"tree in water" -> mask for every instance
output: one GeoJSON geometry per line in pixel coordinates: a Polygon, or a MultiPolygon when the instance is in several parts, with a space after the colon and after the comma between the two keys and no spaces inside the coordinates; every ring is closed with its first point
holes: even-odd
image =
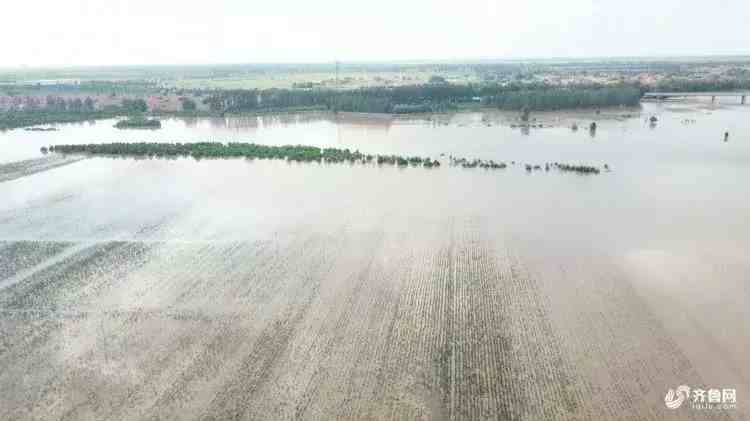
{"type": "Polygon", "coordinates": [[[192,112],[196,110],[197,106],[196,102],[193,100],[189,98],[185,97],[181,97],[180,100],[182,108],[182,110],[188,112],[192,112]]]}
{"type": "Polygon", "coordinates": [[[524,106],[521,111],[521,120],[526,123],[527,122],[529,121],[530,117],[530,110],[528,106],[524,106]]]}
{"type": "Polygon", "coordinates": [[[445,84],[448,82],[447,81],[444,77],[437,75],[433,75],[429,77],[428,83],[433,84],[445,84]]]}
{"type": "Polygon", "coordinates": [[[94,100],[90,97],[86,97],[84,101],[84,110],[90,112],[94,111],[95,107],[95,105],[94,100]]]}
{"type": "Polygon", "coordinates": [[[144,113],[148,111],[148,105],[145,100],[141,99],[133,99],[135,100],[127,99],[122,100],[122,108],[125,112],[132,113],[144,113]]]}

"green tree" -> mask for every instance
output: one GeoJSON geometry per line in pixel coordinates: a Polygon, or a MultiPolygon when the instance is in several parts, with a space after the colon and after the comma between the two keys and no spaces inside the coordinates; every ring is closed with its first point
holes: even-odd
{"type": "Polygon", "coordinates": [[[192,112],[196,110],[197,109],[197,105],[195,101],[189,98],[184,97],[180,98],[180,99],[182,107],[182,110],[188,112],[192,112]]]}
{"type": "Polygon", "coordinates": [[[447,82],[447,80],[442,76],[437,75],[433,75],[429,77],[428,83],[433,84],[446,84],[447,82]]]}
{"type": "Polygon", "coordinates": [[[124,99],[122,103],[122,108],[125,112],[132,113],[142,113],[148,111],[148,105],[144,99],[137,99],[133,100],[129,99],[124,99]]]}
{"type": "Polygon", "coordinates": [[[90,97],[86,97],[84,101],[84,110],[88,112],[94,111],[94,100],[90,97]]]}
{"type": "Polygon", "coordinates": [[[524,106],[521,111],[521,120],[524,122],[528,122],[530,118],[530,110],[528,106],[524,106]]]}

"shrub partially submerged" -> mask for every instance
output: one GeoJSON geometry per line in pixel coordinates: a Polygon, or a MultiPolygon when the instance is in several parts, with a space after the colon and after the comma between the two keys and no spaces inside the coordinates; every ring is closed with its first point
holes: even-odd
{"type": "Polygon", "coordinates": [[[161,122],[155,119],[135,118],[129,118],[131,119],[122,120],[117,122],[114,127],[120,129],[161,129],[161,122]]]}
{"type": "MultiPolygon", "coordinates": [[[[65,145],[50,146],[49,151],[66,154],[83,154],[115,156],[164,157],[222,158],[277,159],[298,162],[339,163],[347,162],[352,163],[386,165],[421,167],[428,168],[440,167],[441,163],[437,160],[415,156],[409,157],[394,155],[382,155],[364,154],[356,150],[297,145],[274,146],[249,143],[230,143],[208,142],[186,143],[120,143],[65,145]]],[[[458,158],[450,155],[449,160],[451,165],[465,168],[504,169],[508,167],[507,163],[488,160],[458,158]]],[[[599,168],[593,166],[547,163],[544,167],[546,171],[555,168],[563,172],[574,172],[582,174],[599,174],[599,168]]],[[[540,165],[531,166],[526,164],[527,171],[542,169],[540,165]]]]}

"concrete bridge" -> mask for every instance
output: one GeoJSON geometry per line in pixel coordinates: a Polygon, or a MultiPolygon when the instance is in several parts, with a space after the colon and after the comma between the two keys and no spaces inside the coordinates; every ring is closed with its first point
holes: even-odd
{"type": "Polygon", "coordinates": [[[747,96],[750,95],[750,92],[648,92],[644,94],[644,99],[650,99],[663,100],[671,98],[703,97],[711,97],[713,103],[717,97],[736,97],[740,98],[740,103],[745,105],[747,96]]]}

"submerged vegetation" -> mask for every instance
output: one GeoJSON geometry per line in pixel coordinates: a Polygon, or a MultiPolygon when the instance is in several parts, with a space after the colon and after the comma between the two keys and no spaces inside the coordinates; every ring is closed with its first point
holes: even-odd
{"type": "Polygon", "coordinates": [[[472,168],[499,169],[503,169],[507,168],[507,164],[503,162],[499,163],[492,160],[487,161],[476,159],[470,161],[465,158],[458,158],[451,156],[449,157],[451,165],[456,166],[460,166],[464,168],[472,168]]]}
{"type": "MultiPolygon", "coordinates": [[[[587,174],[599,174],[601,170],[597,167],[584,165],[572,165],[568,164],[554,163],[554,167],[561,171],[566,172],[573,172],[587,174]]],[[[605,164],[605,170],[609,171],[609,168],[607,164],[605,164]]]]}
{"type": "MultiPolygon", "coordinates": [[[[366,154],[356,150],[297,145],[272,146],[249,143],[231,143],[209,142],[185,143],[141,143],[70,144],[50,146],[46,151],[64,154],[84,154],[110,156],[124,156],[170,158],[177,157],[216,158],[278,159],[293,162],[302,162],[368,164],[433,168],[442,166],[440,161],[428,157],[366,154]]],[[[476,159],[472,160],[450,156],[449,161],[450,165],[465,168],[506,169],[509,165],[504,162],[476,159]]],[[[597,174],[601,171],[595,166],[548,163],[544,165],[548,172],[551,167],[564,172],[574,172],[582,174],[597,174]]],[[[527,165],[527,169],[541,169],[539,165],[533,166],[527,165]]],[[[515,160],[510,165],[516,165],[515,160]]]]}
{"type": "Polygon", "coordinates": [[[299,162],[354,163],[372,163],[405,166],[420,166],[431,167],[440,165],[439,161],[430,158],[364,154],[356,150],[332,148],[321,148],[313,146],[296,145],[274,146],[246,143],[196,142],[198,143],[120,143],[98,144],[64,145],[50,146],[48,151],[67,154],[72,153],[80,153],[96,155],[112,155],[154,157],[232,158],[269,159],[280,159],[299,162]]]}
{"type": "Polygon", "coordinates": [[[148,119],[140,117],[136,117],[118,121],[114,126],[115,128],[122,129],[161,129],[161,121],[154,119],[148,119]]]}

